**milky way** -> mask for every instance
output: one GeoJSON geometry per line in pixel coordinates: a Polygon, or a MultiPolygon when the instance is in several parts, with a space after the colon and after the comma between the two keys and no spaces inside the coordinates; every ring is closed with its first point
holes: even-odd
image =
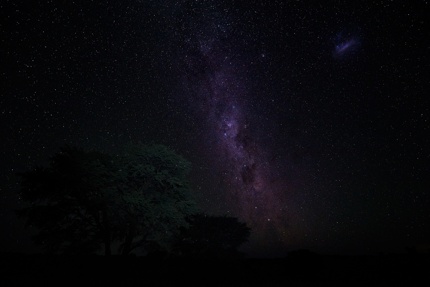
{"type": "Polygon", "coordinates": [[[268,160],[270,152],[262,147],[257,135],[258,125],[251,125],[250,117],[255,116],[247,100],[248,95],[247,86],[247,64],[235,57],[240,51],[229,40],[229,29],[213,21],[202,26],[193,25],[193,30],[191,36],[186,38],[187,48],[182,54],[183,64],[181,76],[190,105],[196,112],[199,121],[204,120],[208,128],[206,132],[214,146],[206,147],[214,152],[212,167],[222,174],[225,197],[234,215],[247,222],[253,230],[253,236],[267,242],[268,237],[277,242],[284,242],[288,220],[283,195],[287,192],[283,183],[278,180],[276,171],[268,160]]]}

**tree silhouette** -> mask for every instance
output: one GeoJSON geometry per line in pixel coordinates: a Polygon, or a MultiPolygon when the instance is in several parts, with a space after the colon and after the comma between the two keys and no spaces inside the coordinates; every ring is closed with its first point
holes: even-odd
{"type": "Polygon", "coordinates": [[[196,212],[195,204],[190,198],[190,188],[187,178],[190,168],[189,162],[169,149],[161,145],[151,146],[129,146],[121,160],[123,169],[119,170],[123,188],[121,200],[116,201],[122,205],[118,209],[121,213],[121,222],[126,222],[124,233],[124,242],[122,246],[122,252],[126,254],[143,244],[158,245],[164,248],[168,248],[174,235],[179,231],[179,227],[184,227],[188,225],[186,217],[196,212]]]}
{"type": "Polygon", "coordinates": [[[19,211],[20,215],[27,217],[27,224],[38,227],[39,233],[33,238],[50,252],[94,252],[104,245],[104,252],[108,255],[112,253],[111,247],[114,243],[119,245],[121,254],[127,254],[139,247],[144,247],[150,243],[167,248],[174,234],[178,232],[178,228],[187,226],[186,217],[196,211],[194,202],[190,198],[187,176],[190,169],[189,162],[163,145],[131,145],[122,154],[114,156],[99,152],[66,147],[51,158],[48,167],[42,167],[20,174],[22,178],[21,192],[24,200],[30,203],[29,207],[19,211]]]}
{"type": "Polygon", "coordinates": [[[188,227],[181,228],[181,232],[176,242],[175,247],[176,252],[181,255],[188,256],[221,257],[237,256],[240,254],[238,251],[239,246],[247,241],[250,234],[250,229],[245,223],[239,222],[237,218],[224,216],[210,216],[202,214],[192,215],[189,219],[190,226],[188,227]]]}

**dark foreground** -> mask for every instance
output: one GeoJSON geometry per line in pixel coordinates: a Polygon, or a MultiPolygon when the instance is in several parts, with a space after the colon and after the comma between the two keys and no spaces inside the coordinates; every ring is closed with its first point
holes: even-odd
{"type": "Polygon", "coordinates": [[[0,254],[0,286],[34,286],[41,284],[41,286],[62,286],[71,284],[81,286],[254,286],[430,286],[430,257],[426,255],[388,255],[355,257],[343,256],[326,256],[313,254],[289,256],[283,259],[216,259],[199,259],[128,257],[106,257],[98,256],[76,257],[33,255],[0,254]]]}

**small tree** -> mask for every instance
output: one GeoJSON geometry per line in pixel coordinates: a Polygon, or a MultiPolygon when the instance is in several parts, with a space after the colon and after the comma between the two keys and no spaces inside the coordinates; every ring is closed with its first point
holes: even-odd
{"type": "Polygon", "coordinates": [[[80,149],[67,147],[51,158],[48,167],[35,169],[21,174],[22,180],[21,192],[25,201],[31,205],[18,213],[27,218],[28,224],[38,227],[40,231],[35,237],[35,241],[44,245],[49,252],[94,252],[103,244],[106,255],[111,254],[111,247],[114,242],[118,242],[122,253],[126,254],[153,241],[160,246],[168,246],[170,239],[179,227],[188,225],[184,218],[196,211],[194,202],[190,200],[189,185],[186,177],[190,169],[190,163],[163,145],[135,145],[127,148],[123,154],[115,156],[93,151],[89,152],[80,149]]]}
{"type": "Polygon", "coordinates": [[[175,251],[181,255],[185,256],[210,257],[228,257],[241,255],[238,251],[239,246],[246,242],[248,240],[250,233],[250,229],[245,223],[239,222],[237,218],[224,216],[210,216],[202,214],[197,214],[189,218],[190,227],[181,228],[181,232],[175,244],[175,251]]]}

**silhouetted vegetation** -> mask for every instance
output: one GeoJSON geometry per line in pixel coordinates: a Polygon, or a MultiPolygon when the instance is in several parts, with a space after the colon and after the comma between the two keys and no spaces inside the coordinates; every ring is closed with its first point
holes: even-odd
{"type": "Polygon", "coordinates": [[[48,167],[40,167],[21,174],[22,180],[21,193],[24,200],[30,203],[29,207],[19,211],[20,215],[27,217],[27,224],[37,227],[40,231],[34,238],[36,242],[42,244],[48,252],[83,253],[97,252],[103,245],[105,254],[112,254],[112,246],[117,246],[118,252],[126,254],[137,248],[154,248],[167,249],[172,239],[181,227],[189,226],[186,217],[196,212],[195,204],[190,197],[187,176],[190,170],[190,163],[165,146],[159,145],[135,145],[127,147],[121,155],[115,156],[95,151],[85,151],[81,149],[66,147],[51,158],[48,167]]]}
{"type": "Polygon", "coordinates": [[[175,251],[179,254],[184,256],[201,257],[236,257],[241,255],[238,251],[238,247],[242,244],[247,241],[250,234],[250,228],[244,223],[239,222],[237,218],[224,216],[220,217],[210,216],[202,214],[198,214],[189,218],[190,223],[189,227],[183,227],[174,246],[175,251]]]}

